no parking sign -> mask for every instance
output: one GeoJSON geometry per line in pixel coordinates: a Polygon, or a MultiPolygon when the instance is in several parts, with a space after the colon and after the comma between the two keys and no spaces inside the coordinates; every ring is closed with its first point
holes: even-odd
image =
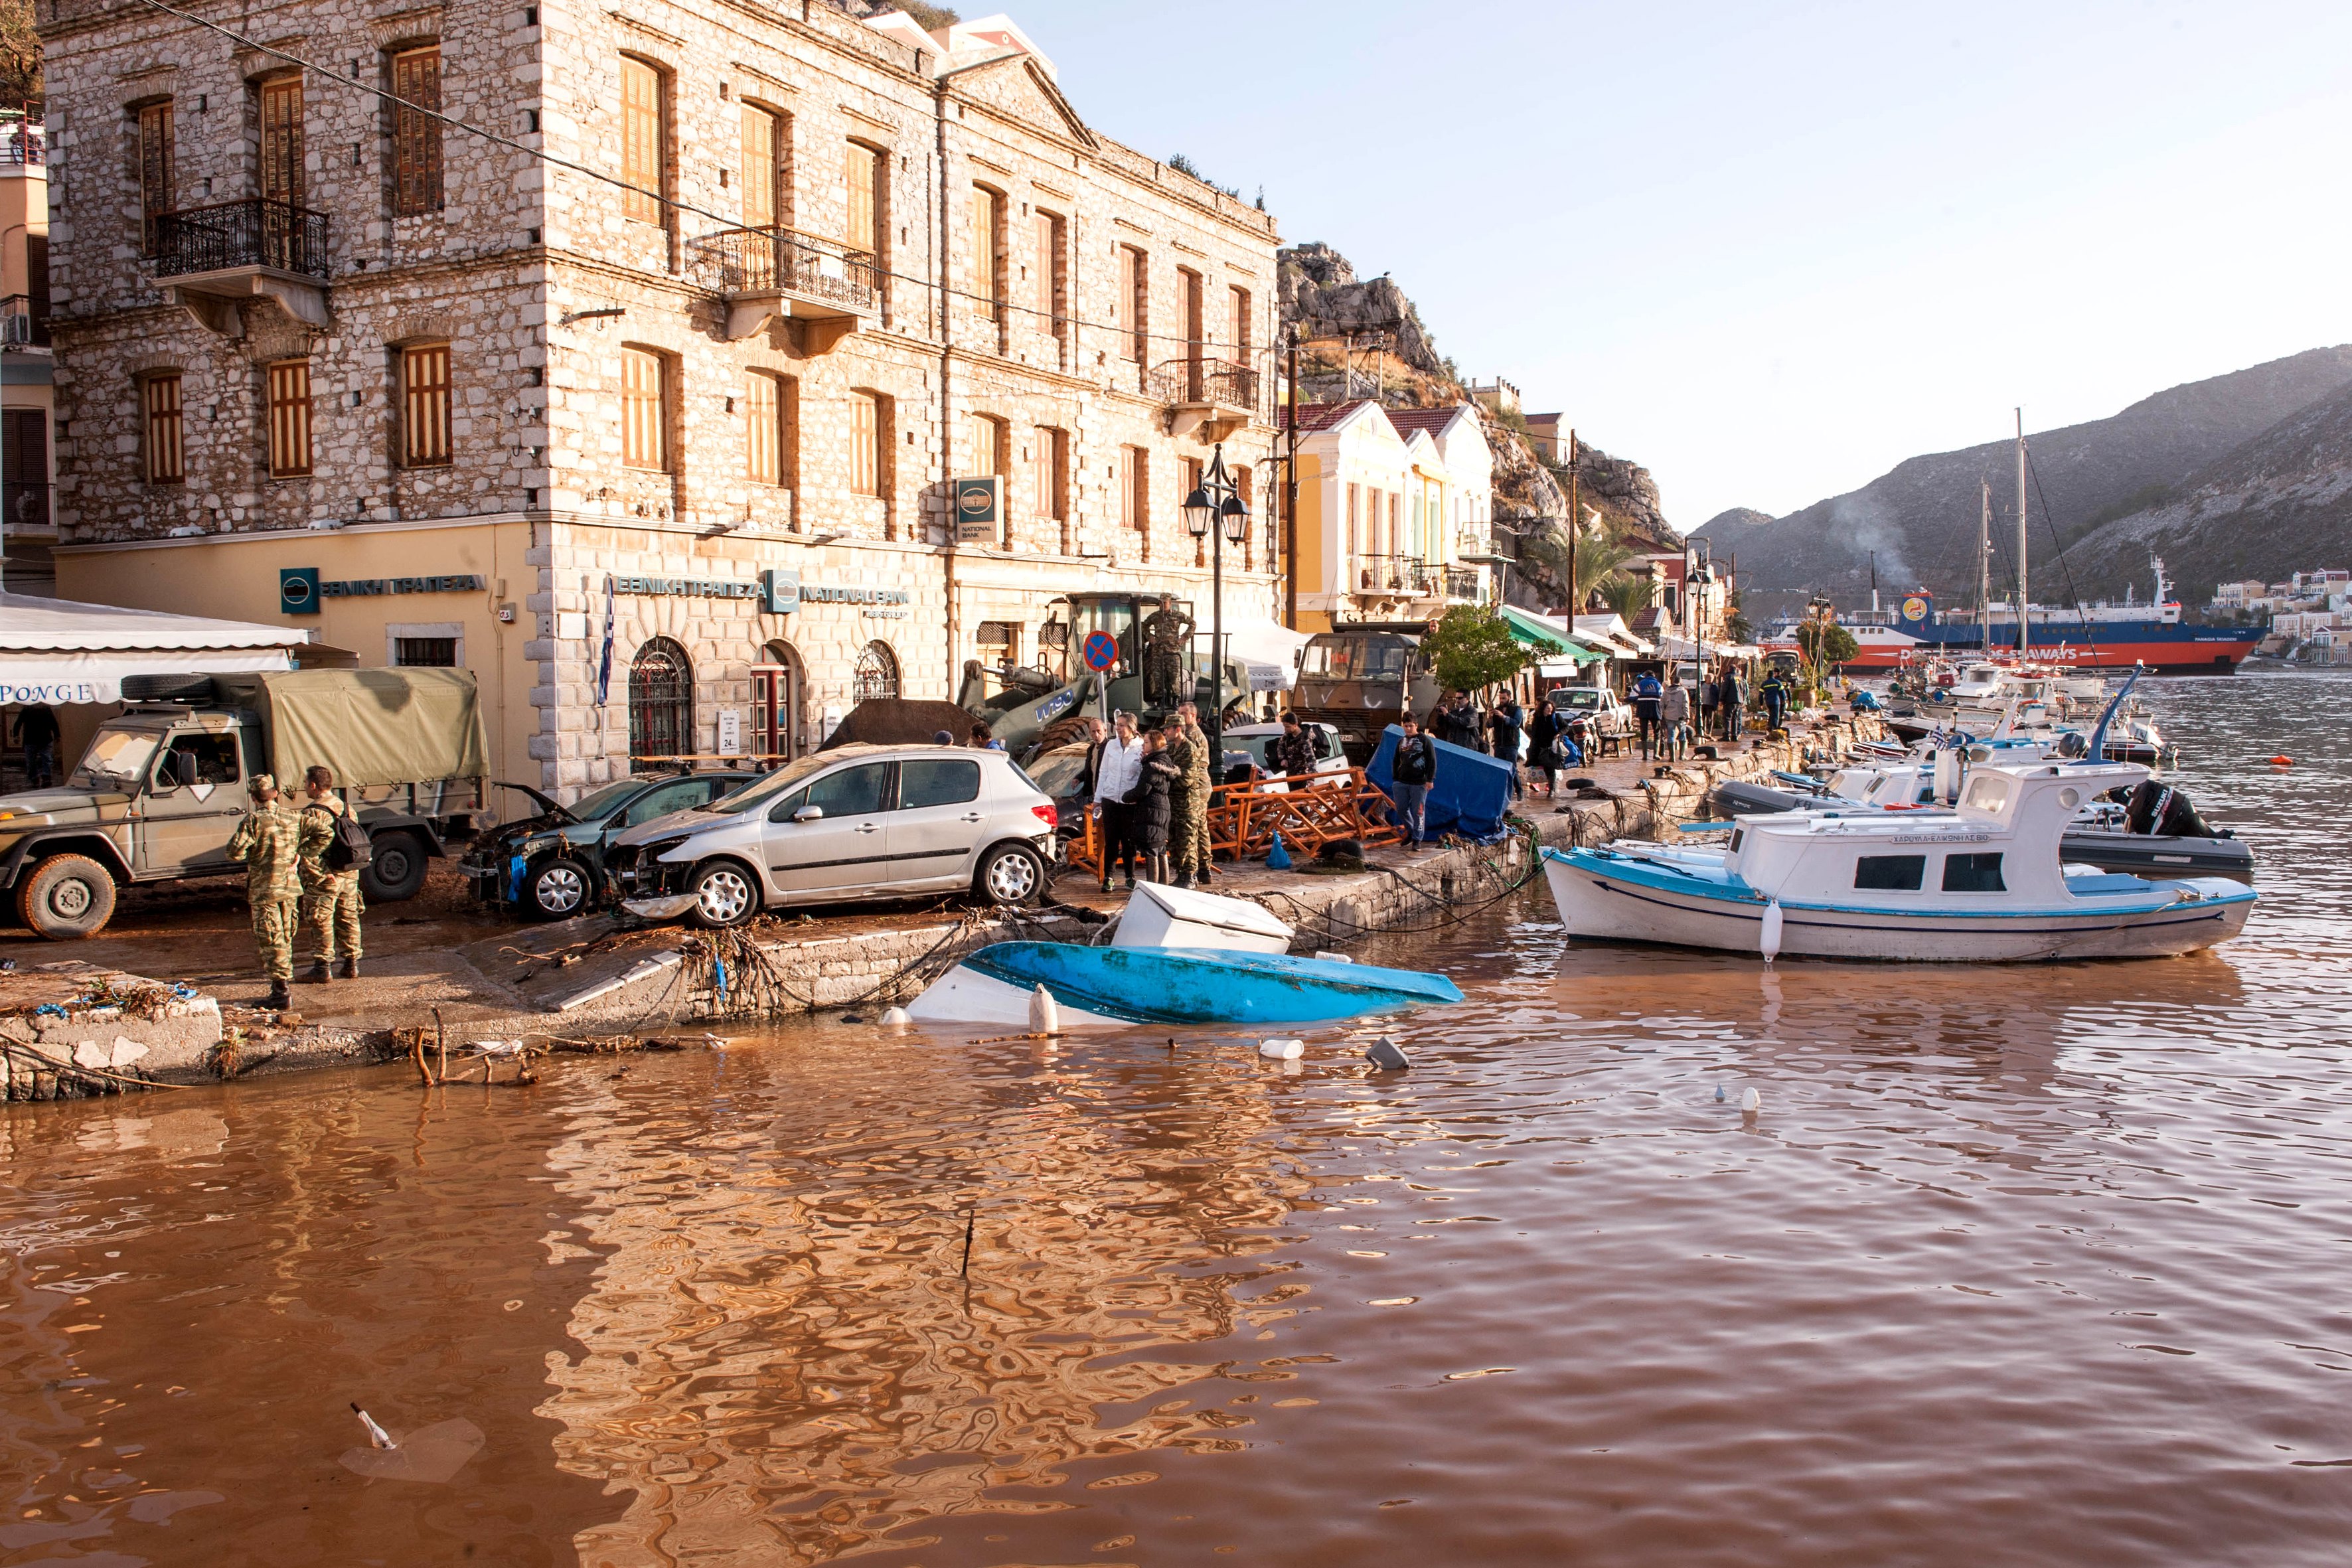
{"type": "Polygon", "coordinates": [[[1082,646],[1082,660],[1089,669],[1099,672],[1112,668],[1118,662],[1118,646],[1117,638],[1108,631],[1098,629],[1088,634],[1082,646]]]}

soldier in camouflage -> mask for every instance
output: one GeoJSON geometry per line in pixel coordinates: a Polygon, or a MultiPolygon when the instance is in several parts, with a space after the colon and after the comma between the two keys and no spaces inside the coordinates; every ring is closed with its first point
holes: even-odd
{"type": "Polygon", "coordinates": [[[310,983],[328,983],[334,977],[339,959],[342,978],[357,979],[362,949],[362,917],[364,910],[358,868],[335,869],[327,863],[328,851],[336,839],[336,819],[349,811],[347,804],[332,793],[333,776],[330,769],[315,764],[305,773],[306,805],[299,815],[299,847],[302,889],[302,921],[310,936],[315,962],[305,978],[310,983]]]}
{"type": "Polygon", "coordinates": [[[1177,608],[1171,595],[1160,595],[1158,608],[1140,624],[1145,703],[1164,712],[1182,698],[1184,656],[1194,628],[1192,619],[1177,608]]]}
{"type": "Polygon", "coordinates": [[[1207,818],[1213,786],[1210,742],[1198,722],[1198,703],[1188,700],[1178,706],[1184,736],[1191,752],[1190,784],[1186,796],[1187,813],[1174,822],[1171,832],[1171,858],[1181,885],[1206,884],[1213,876],[1211,837],[1207,818]]]}
{"type": "Polygon", "coordinates": [[[255,806],[237,827],[227,848],[228,858],[247,864],[247,893],[258,955],[271,986],[267,1005],[281,1009],[290,1005],[289,985],[300,891],[299,841],[299,826],[294,814],[283,807],[272,775],[259,773],[251,779],[247,787],[255,806]]]}

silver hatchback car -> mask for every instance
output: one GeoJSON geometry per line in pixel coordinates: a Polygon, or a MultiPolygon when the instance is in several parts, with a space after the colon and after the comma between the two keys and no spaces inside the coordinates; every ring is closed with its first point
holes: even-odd
{"type": "Polygon", "coordinates": [[[1027,904],[1043,892],[1055,848],[1056,807],[1004,752],[923,745],[852,744],[803,757],[726,797],[631,828],[607,852],[605,863],[625,899],[691,896],[688,916],[705,926],[730,926],[771,908],[969,890],[993,903],[1027,904]]]}

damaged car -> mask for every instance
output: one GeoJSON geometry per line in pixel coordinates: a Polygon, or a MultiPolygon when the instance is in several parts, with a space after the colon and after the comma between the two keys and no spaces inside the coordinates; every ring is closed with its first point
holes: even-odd
{"type": "Polygon", "coordinates": [[[615,840],[628,830],[729,795],[761,778],[759,773],[740,769],[635,775],[595,788],[567,807],[528,785],[499,785],[530,798],[537,813],[479,837],[459,865],[459,872],[471,879],[477,900],[491,904],[511,904],[530,918],[553,921],[589,912],[608,900],[615,891],[606,866],[606,853],[615,840]]]}

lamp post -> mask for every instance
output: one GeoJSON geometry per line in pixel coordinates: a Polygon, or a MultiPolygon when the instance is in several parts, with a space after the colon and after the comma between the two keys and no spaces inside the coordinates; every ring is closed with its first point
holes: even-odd
{"type": "Polygon", "coordinates": [[[1712,582],[1711,557],[1705,541],[1686,541],[1685,549],[1685,604],[1693,644],[1693,683],[1689,700],[1694,716],[1697,714],[1700,687],[1704,682],[1704,657],[1703,632],[1706,622],[1705,588],[1712,582]]]}
{"type": "Polygon", "coordinates": [[[1228,540],[1239,545],[1247,536],[1252,518],[1223,463],[1220,441],[1200,484],[1181,502],[1181,514],[1187,531],[1196,540],[1210,539],[1213,578],[1213,620],[1212,637],[1213,703],[1203,728],[1211,749],[1210,770],[1213,786],[1223,780],[1224,771],[1222,747],[1223,687],[1222,543],[1228,540]]]}

